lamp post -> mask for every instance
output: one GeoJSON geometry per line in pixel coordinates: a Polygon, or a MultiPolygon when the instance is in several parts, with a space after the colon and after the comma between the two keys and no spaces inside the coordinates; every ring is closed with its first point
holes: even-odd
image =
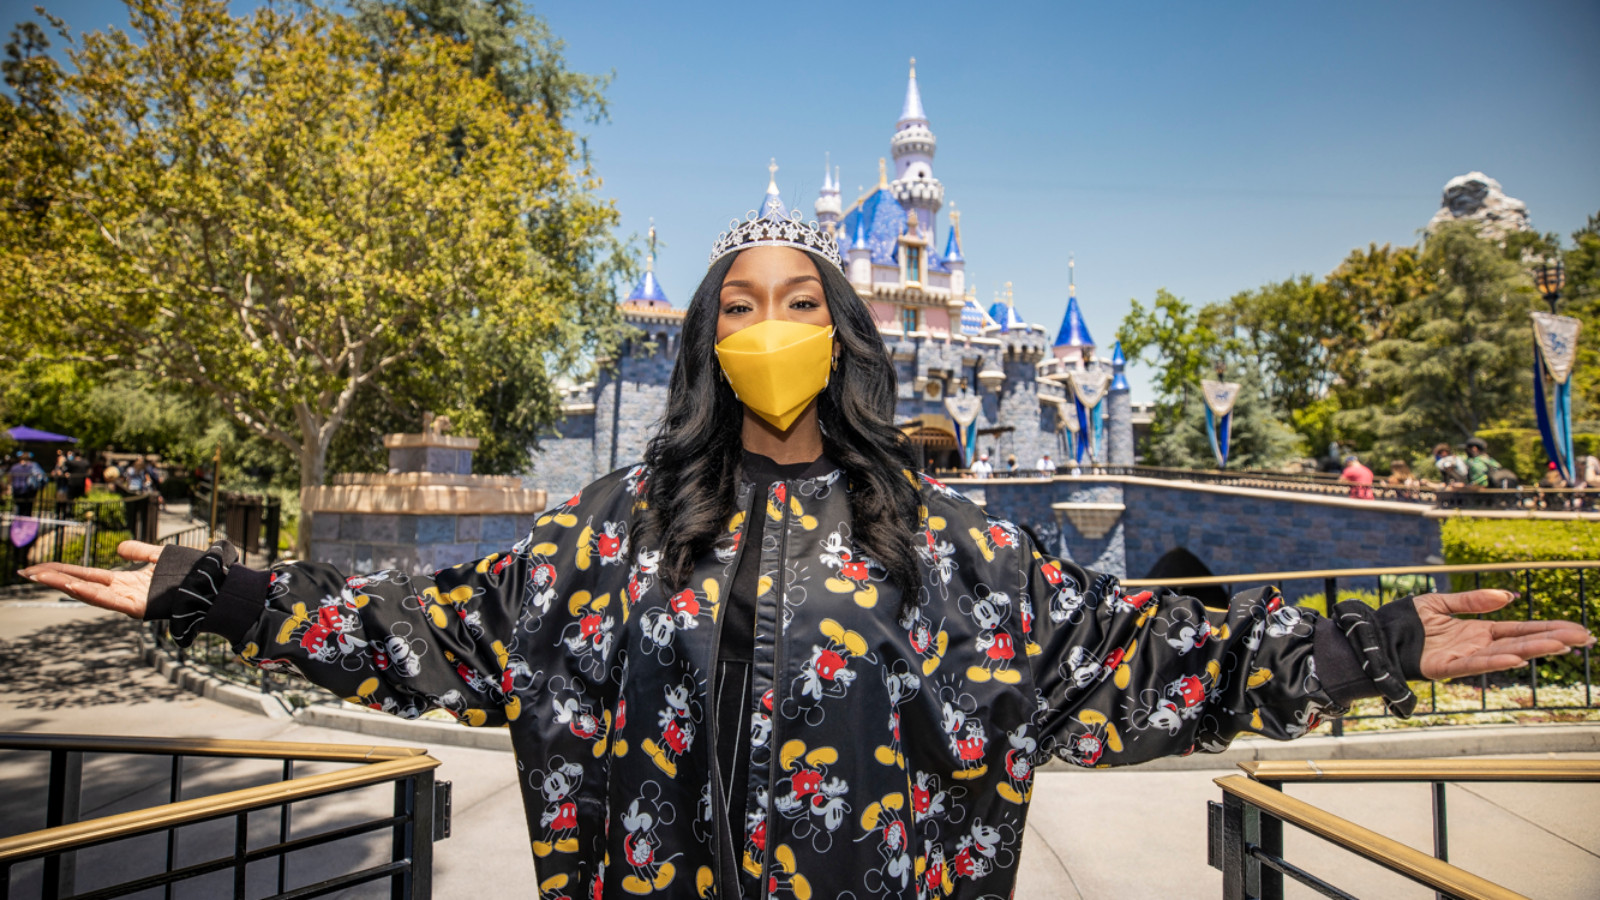
{"type": "Polygon", "coordinates": [[[1552,263],[1547,257],[1532,272],[1535,283],[1542,296],[1550,306],[1551,313],[1555,314],[1561,290],[1564,286],[1564,263],[1558,255],[1552,263]]]}

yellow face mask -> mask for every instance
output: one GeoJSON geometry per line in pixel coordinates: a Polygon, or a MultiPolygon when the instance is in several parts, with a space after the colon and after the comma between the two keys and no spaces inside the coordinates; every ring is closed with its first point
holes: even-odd
{"type": "Polygon", "coordinates": [[[716,344],[716,351],[723,371],[736,395],[747,407],[780,430],[788,430],[810,401],[827,386],[832,365],[833,327],[769,319],[738,331],[716,344]]]}

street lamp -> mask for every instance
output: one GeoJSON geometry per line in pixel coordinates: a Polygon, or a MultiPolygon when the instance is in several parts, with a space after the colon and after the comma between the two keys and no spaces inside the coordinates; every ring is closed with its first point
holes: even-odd
{"type": "Polygon", "coordinates": [[[1550,304],[1551,314],[1555,313],[1561,290],[1564,286],[1564,263],[1558,255],[1552,264],[1548,258],[1544,259],[1538,267],[1533,270],[1533,275],[1536,285],[1544,299],[1550,304]]]}

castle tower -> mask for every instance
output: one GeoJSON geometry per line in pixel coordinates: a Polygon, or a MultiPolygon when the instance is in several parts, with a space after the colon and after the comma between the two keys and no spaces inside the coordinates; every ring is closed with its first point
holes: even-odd
{"type": "Polygon", "coordinates": [[[831,159],[825,162],[824,181],[814,204],[814,210],[818,224],[829,234],[833,234],[841,217],[842,211],[842,203],[838,178],[835,170],[830,170],[831,159]]]}
{"type": "Polygon", "coordinates": [[[896,178],[889,186],[893,197],[908,210],[917,210],[921,230],[931,238],[937,214],[942,205],[944,190],[942,184],[933,176],[932,163],[936,148],[936,138],[930,129],[924,112],[916,79],[915,61],[912,57],[906,96],[894,136],[891,140],[891,151],[895,162],[896,178]]]}

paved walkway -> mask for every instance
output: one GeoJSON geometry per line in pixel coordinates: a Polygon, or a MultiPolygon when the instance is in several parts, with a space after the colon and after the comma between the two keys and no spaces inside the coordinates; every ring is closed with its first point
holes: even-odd
{"type": "MultiPolygon", "coordinates": [[[[182,736],[369,744],[403,743],[256,716],[181,692],[136,660],[133,639],[135,624],[85,607],[46,599],[0,600],[0,730],[182,736]]],[[[1039,775],[1022,856],[1018,899],[1220,898],[1220,874],[1205,864],[1206,802],[1221,796],[1212,780],[1228,770],[1049,772],[1039,775]]],[[[1592,898],[1600,877],[1600,785],[1465,785],[1450,788],[1450,846],[1456,863],[1531,897],[1592,898]]],[[[440,777],[454,783],[454,832],[435,855],[435,896],[447,900],[537,896],[512,759],[504,752],[435,745],[440,777]]],[[[1409,785],[1331,786],[1292,786],[1290,793],[1423,850],[1432,848],[1427,788],[1409,785]]],[[[84,816],[98,816],[164,801],[165,763],[137,764],[120,757],[86,763],[84,816]]],[[[1361,897],[1428,898],[1431,894],[1290,829],[1286,856],[1361,897]]],[[[42,827],[43,767],[36,757],[0,752],[0,835],[42,827]]],[[[154,838],[141,847],[81,856],[79,890],[160,869],[164,844],[154,838]]],[[[387,850],[386,839],[355,841],[295,857],[289,883],[303,883],[377,861],[387,850]]],[[[209,792],[274,780],[271,765],[218,762],[195,764],[185,786],[209,792]]],[[[296,811],[297,827],[322,827],[360,808],[376,813],[386,809],[392,793],[379,791],[358,801],[341,800],[339,809],[296,811]]],[[[180,842],[180,864],[225,851],[225,836],[187,830],[180,842]]],[[[30,896],[39,871],[25,868],[17,872],[15,896],[30,896]]],[[[177,893],[181,897],[224,897],[227,889],[214,882],[177,893]]],[[[267,865],[251,869],[252,884],[265,888],[274,872],[267,865]]],[[[1289,897],[1312,896],[1291,887],[1289,897]]]]}

